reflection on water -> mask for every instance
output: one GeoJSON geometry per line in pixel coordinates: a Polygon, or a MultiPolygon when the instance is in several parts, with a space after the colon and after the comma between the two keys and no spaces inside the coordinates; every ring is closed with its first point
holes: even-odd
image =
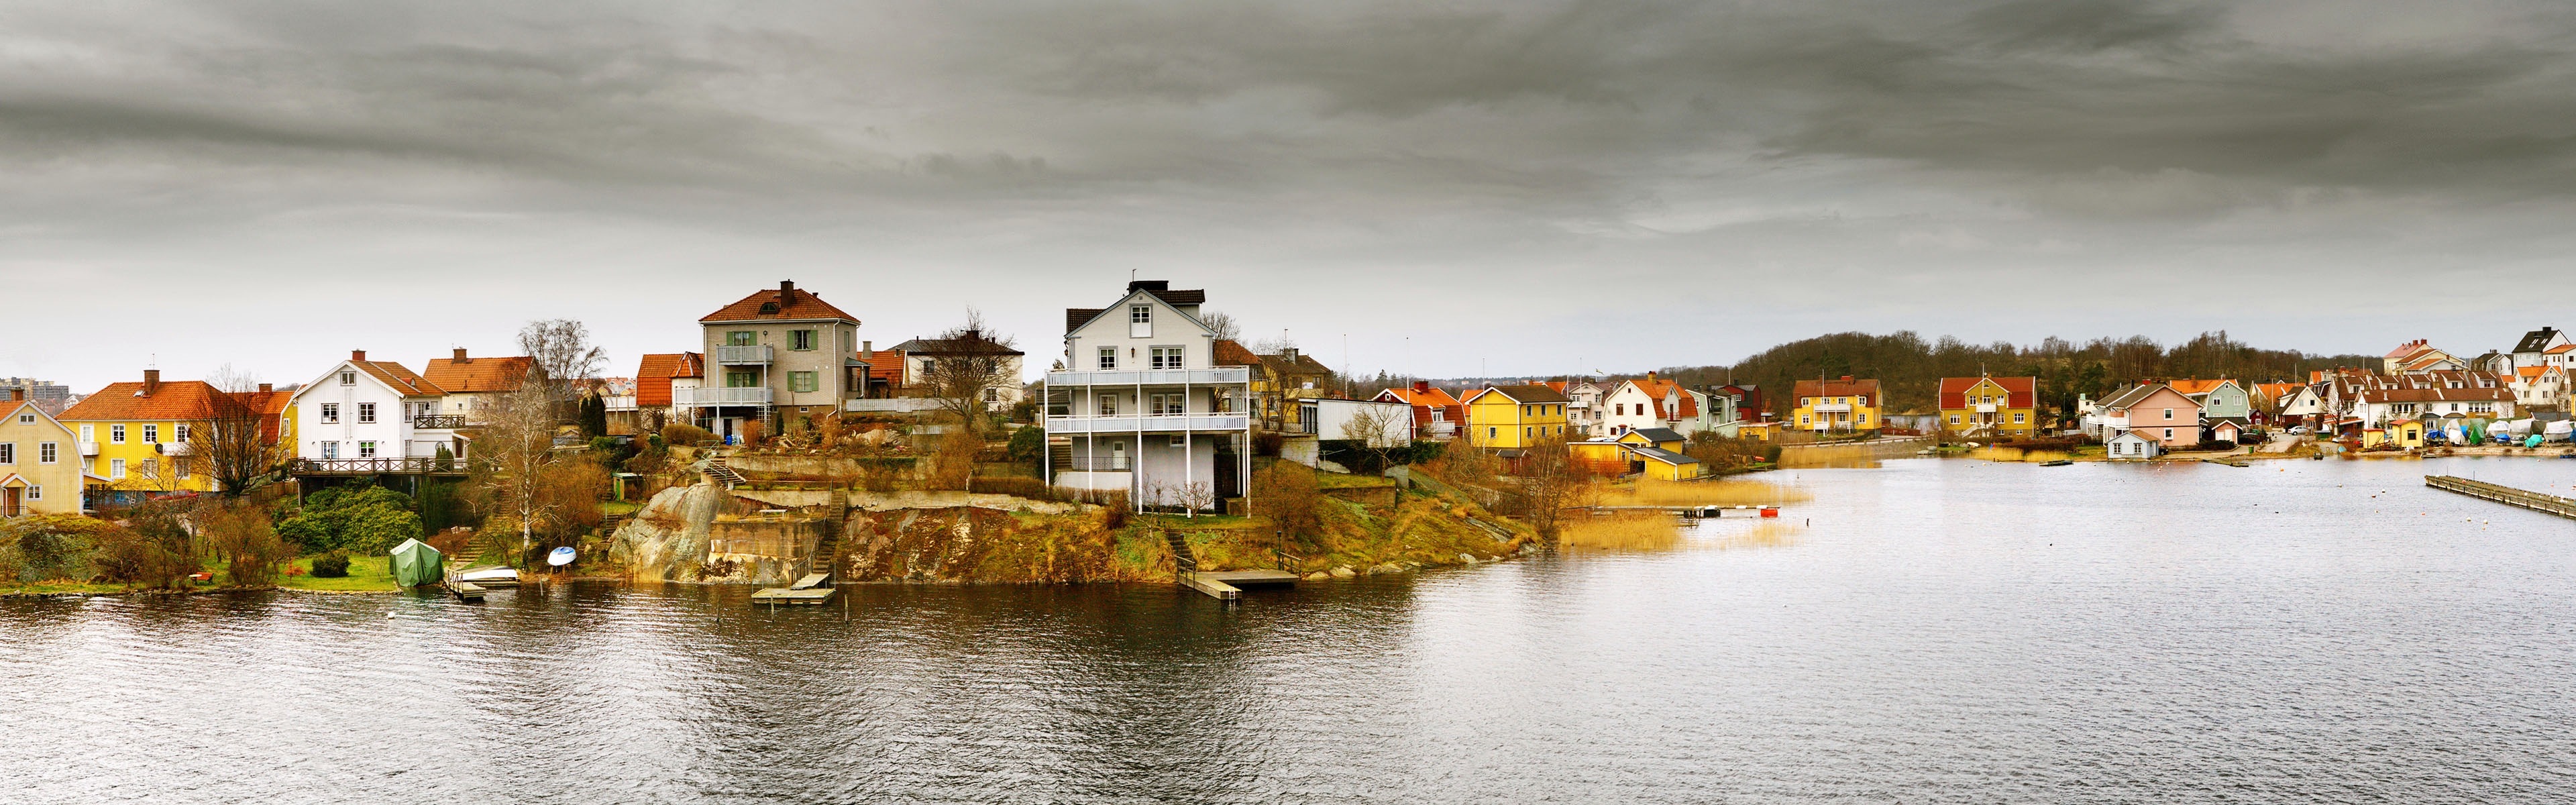
{"type": "Polygon", "coordinates": [[[482,607],[423,597],[262,595],[0,603],[1,788],[18,801],[1088,802],[2329,801],[2551,801],[2567,788],[2576,738],[2562,711],[2576,680],[2576,531],[2569,522],[2421,488],[2424,471],[2565,490],[2576,462],[2448,461],[2065,467],[1901,459],[1880,469],[1783,472],[1815,496],[1778,523],[1703,522],[1688,536],[1760,549],[1595,554],[1318,585],[1229,608],[1163,587],[859,587],[844,608],[762,612],[738,588],[582,586],[498,593],[482,607]]]}

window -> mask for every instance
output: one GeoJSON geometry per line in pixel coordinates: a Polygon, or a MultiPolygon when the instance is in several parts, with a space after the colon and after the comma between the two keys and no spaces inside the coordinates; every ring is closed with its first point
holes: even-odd
{"type": "Polygon", "coordinates": [[[726,376],[726,387],[731,388],[749,388],[757,386],[756,373],[748,371],[727,371],[726,376]]]}
{"type": "Polygon", "coordinates": [[[86,442],[92,442],[96,441],[95,436],[94,425],[87,424],[79,425],[79,440],[86,442]]]}
{"type": "Polygon", "coordinates": [[[32,485],[28,487],[27,499],[32,500],[41,500],[43,497],[43,487],[40,485],[32,485]]]}
{"type": "Polygon", "coordinates": [[[320,443],[321,453],[321,458],[325,460],[335,460],[339,458],[339,451],[340,443],[336,441],[325,441],[320,443]]]}
{"type": "Polygon", "coordinates": [[[790,350],[807,351],[815,349],[816,331],[811,329],[790,330],[791,340],[790,350]]]}
{"type": "Polygon", "coordinates": [[[988,388],[984,390],[983,397],[984,401],[990,403],[1000,401],[1000,389],[996,388],[988,388]]]}
{"type": "Polygon", "coordinates": [[[1117,368],[1117,349],[1113,347],[1100,347],[1097,352],[1097,368],[1101,370],[1113,370],[1117,368]]]}
{"type": "Polygon", "coordinates": [[[0,442],[0,464],[16,464],[15,451],[15,443],[11,442],[0,442]]]}
{"type": "Polygon", "coordinates": [[[53,464],[58,462],[58,442],[40,442],[39,447],[38,460],[39,464],[53,464]]]}
{"type": "Polygon", "coordinates": [[[1869,415],[1865,413],[1861,413],[1857,415],[1856,420],[1857,424],[1865,425],[1867,424],[1869,415]]]}
{"type": "Polygon", "coordinates": [[[1949,424],[1954,425],[1962,424],[1960,415],[1954,414],[1948,417],[1949,424]]]}
{"type": "Polygon", "coordinates": [[[1098,412],[1100,416],[1117,416],[1118,398],[1116,394],[1103,394],[1098,396],[1098,412]]]}
{"type": "Polygon", "coordinates": [[[756,345],[756,333],[752,331],[727,331],[725,335],[725,346],[749,346],[756,345]]]}
{"type": "Polygon", "coordinates": [[[189,442],[190,434],[190,425],[186,423],[174,424],[174,441],[183,444],[189,442]]]}
{"type": "Polygon", "coordinates": [[[1183,348],[1176,346],[1170,347],[1151,347],[1150,352],[1150,369],[1178,369],[1183,368],[1183,348]]]}
{"type": "Polygon", "coordinates": [[[339,373],[338,378],[338,384],[344,386],[355,385],[355,372],[344,371],[339,373]]]}
{"type": "Polygon", "coordinates": [[[1498,429],[1493,427],[1488,427],[1488,434],[1489,440],[1492,439],[1497,438],[1497,433],[1498,429]]]}
{"type": "Polygon", "coordinates": [[[142,433],[142,441],[145,443],[157,443],[160,441],[159,436],[159,428],[157,424],[146,424],[141,427],[142,433]]]}
{"type": "Polygon", "coordinates": [[[126,426],[122,424],[112,424],[110,427],[110,442],[113,444],[122,444],[126,443],[126,426]]]}
{"type": "Polygon", "coordinates": [[[2163,429],[2163,438],[2170,441],[2174,436],[2174,430],[2170,428],[2163,429]]]}
{"type": "Polygon", "coordinates": [[[30,413],[28,414],[22,414],[18,417],[18,421],[22,424],[30,424],[34,423],[36,418],[34,414],[30,413]]]}
{"type": "Polygon", "coordinates": [[[1130,309],[1131,324],[1151,324],[1151,305],[1132,305],[1130,309]]]}
{"type": "Polygon", "coordinates": [[[791,371],[790,376],[790,392],[815,392],[818,387],[817,373],[810,371],[791,371]]]}
{"type": "Polygon", "coordinates": [[[1187,446],[1187,440],[1185,436],[1181,434],[1173,434],[1169,437],[1168,446],[1178,448],[1187,446]]]}
{"type": "Polygon", "coordinates": [[[375,403],[358,403],[355,408],[358,423],[372,423],[376,421],[375,410],[375,403]]]}
{"type": "Polygon", "coordinates": [[[180,479],[187,479],[192,476],[190,459],[183,457],[173,459],[173,463],[176,476],[180,479]]]}
{"type": "Polygon", "coordinates": [[[2013,416],[2013,422],[2017,424],[2023,424],[2025,421],[2026,413],[2016,412],[2013,416]]]}
{"type": "Polygon", "coordinates": [[[357,443],[357,454],[359,458],[373,458],[376,454],[376,442],[372,441],[361,441],[357,443]]]}
{"type": "Polygon", "coordinates": [[[1150,396],[1150,412],[1156,415],[1176,415],[1185,413],[1186,395],[1179,393],[1170,393],[1166,394],[1158,393],[1150,396]]]}
{"type": "Polygon", "coordinates": [[[123,480],[126,476],[126,460],[121,458],[110,459],[109,479],[114,480],[123,480]]]}
{"type": "Polygon", "coordinates": [[[322,403],[319,410],[319,422],[327,424],[339,422],[339,405],[335,403],[322,403]]]}
{"type": "Polygon", "coordinates": [[[2166,408],[2168,409],[2163,409],[2163,416],[2165,419],[2170,420],[2174,418],[2174,409],[2166,408]]]}

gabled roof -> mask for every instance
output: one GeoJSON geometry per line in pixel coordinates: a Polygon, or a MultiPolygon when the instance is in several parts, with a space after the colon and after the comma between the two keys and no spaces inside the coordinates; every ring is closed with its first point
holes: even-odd
{"type": "Polygon", "coordinates": [[[2543,354],[2561,354],[2576,351],[2576,343],[2571,343],[2549,348],[2543,354]]]}
{"type": "MultiPolygon", "coordinates": [[[[2098,404],[2102,408],[2127,408],[2132,407],[2159,392],[2171,389],[2163,383],[2145,383],[2127,388],[2098,404]]],[[[2186,397],[2186,403],[2191,401],[2186,397]]]]}
{"type": "Polygon", "coordinates": [[[2306,388],[2304,384],[2290,383],[2265,383],[2256,385],[2256,390],[2265,396],[2277,400],[2290,396],[2294,396],[2301,390],[2306,388]]]}
{"type": "MultiPolygon", "coordinates": [[[[1621,387],[1634,386],[1648,398],[1653,416],[1667,421],[1693,418],[1699,415],[1697,400],[1677,383],[1667,379],[1649,377],[1622,381],[1621,387]],[[1677,396],[1678,413],[1665,410],[1664,404],[1667,393],[1677,396]]],[[[1614,388],[1610,394],[1618,394],[1618,388],[1614,388]]]]}
{"type": "Polygon", "coordinates": [[[2472,386],[2457,389],[2440,387],[2422,388],[2371,388],[2360,390],[2358,399],[2365,403],[2475,402],[2510,401],[2514,399],[2510,391],[2503,388],[2485,388],[2472,386]]]}
{"type": "Polygon", "coordinates": [[[2109,439],[2116,440],[2125,437],[2135,438],[2140,440],[2152,442],[2158,441],[2154,438],[2138,434],[2135,429],[2123,429],[2109,439]]]}
{"type": "Polygon", "coordinates": [[[1981,382],[1990,381],[2004,390],[2007,398],[2006,405],[2013,407],[2036,407],[2036,377],[2006,377],[1980,376],[1976,377],[1946,377],[1941,380],[1939,389],[1938,408],[1949,410],[1964,409],[1970,407],[1966,400],[1966,392],[1981,382]]]}
{"type": "Polygon", "coordinates": [[[804,321],[837,320],[857,325],[859,321],[845,312],[821,300],[819,296],[788,283],[782,283],[780,288],[764,289],[725,306],[698,320],[702,323],[741,321],[804,321]]]}
{"type": "Polygon", "coordinates": [[[1675,430],[1668,428],[1640,428],[1631,430],[1620,435],[1617,440],[1624,441],[1627,437],[1632,435],[1657,444],[1668,442],[1686,441],[1685,437],[1675,430]]]}
{"type": "Polygon", "coordinates": [[[1259,363],[1260,358],[1234,339],[1218,339],[1213,342],[1212,351],[1212,365],[1223,366],[1251,366],[1259,363]]]}
{"type": "MultiPolygon", "coordinates": [[[[1172,290],[1165,287],[1155,287],[1166,284],[1161,281],[1140,281],[1131,283],[1128,292],[1120,298],[1120,305],[1140,292],[1147,293],[1173,307],[1202,305],[1207,295],[1203,289],[1172,290]]],[[[1087,309],[1083,308],[1067,308],[1066,313],[1066,334],[1072,334],[1110,308],[1087,309]]]]}
{"type": "Polygon", "coordinates": [[[957,338],[953,339],[933,338],[914,338],[893,346],[893,350],[908,354],[935,355],[1004,355],[1019,356],[1025,353],[985,338],[957,338]]]}
{"type": "Polygon", "coordinates": [[[173,421],[196,421],[242,415],[246,410],[238,399],[202,381],[162,381],[150,396],[142,396],[143,382],[113,383],[67,409],[56,419],[94,421],[166,420],[173,421]]]}
{"type": "Polygon", "coordinates": [[[1392,396],[1395,401],[1417,406],[1430,406],[1447,407],[1459,405],[1459,400],[1436,386],[1425,390],[1418,390],[1410,388],[1393,388],[1382,390],[1378,396],[1382,398],[1392,396]]]}
{"type": "Polygon", "coordinates": [[[14,417],[22,412],[35,414],[58,429],[69,430],[67,426],[62,425],[59,420],[49,414],[33,400],[12,400],[0,399],[0,425],[14,424],[14,417]]]}
{"type": "Polygon", "coordinates": [[[1499,385],[1479,389],[1461,402],[1471,402],[1487,394],[1497,394],[1521,404],[1556,403],[1571,402],[1566,396],[1542,385],[1499,385]]]}
{"type": "Polygon", "coordinates": [[[2235,381],[2228,379],[2205,380],[2201,379],[2178,379],[2166,383],[2166,385],[2187,396],[2198,397],[2209,393],[2222,386],[2235,385],[2235,381]]]}
{"type": "Polygon", "coordinates": [[[703,377],[702,355],[697,352],[646,354],[642,356],[636,376],[636,399],[638,407],[663,407],[672,403],[672,379],[678,377],[703,377]]]}
{"type": "Polygon", "coordinates": [[[1638,455],[1664,463],[1676,466],[1699,463],[1697,459],[1675,452],[1653,447],[1629,445],[1628,451],[1638,455]]]}
{"type": "Polygon", "coordinates": [[[348,362],[390,387],[403,396],[441,396],[447,393],[445,389],[395,362],[353,359],[348,362]]]}
{"type": "Polygon", "coordinates": [[[534,359],[526,356],[473,358],[440,358],[431,360],[423,374],[427,381],[449,393],[504,392],[516,390],[528,375],[534,359]]]}
{"type": "Polygon", "coordinates": [[[2549,343],[2558,337],[2559,331],[2552,327],[2546,326],[2525,333],[2512,351],[2520,353],[2540,352],[2549,348],[2549,343]]]}
{"type": "Polygon", "coordinates": [[[851,363],[868,365],[871,382],[882,380],[892,386],[906,386],[908,365],[906,351],[888,349],[875,351],[873,355],[862,354],[852,359],[851,363]]]}
{"type": "Polygon", "coordinates": [[[1793,388],[1792,397],[1846,396],[1867,395],[1875,398],[1880,397],[1880,383],[1874,379],[1853,380],[1847,376],[1838,380],[1797,380],[1793,388]]]}

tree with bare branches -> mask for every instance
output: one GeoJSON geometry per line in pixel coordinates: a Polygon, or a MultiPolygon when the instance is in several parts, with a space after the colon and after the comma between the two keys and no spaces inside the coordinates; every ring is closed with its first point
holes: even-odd
{"type": "Polygon", "coordinates": [[[472,475],[487,513],[506,515],[516,520],[522,533],[522,555],[534,544],[536,523],[558,514],[564,498],[548,493],[548,475],[562,459],[554,449],[553,440],[560,425],[558,402],[538,383],[528,383],[516,392],[498,398],[472,441],[471,462],[472,475]]]}
{"type": "Polygon", "coordinates": [[[1239,340],[1241,336],[1240,323],[1229,314],[1218,311],[1208,310],[1202,312],[1199,317],[1201,322],[1211,329],[1214,338],[1220,340],[1239,340]]]}
{"type": "Polygon", "coordinates": [[[1021,356],[1010,336],[991,331],[978,310],[968,307],[965,323],[950,329],[933,341],[935,351],[922,350],[922,371],[917,382],[941,408],[956,415],[969,434],[980,434],[990,406],[989,397],[999,396],[1000,390],[1018,388],[1021,356]]]}
{"type": "Polygon", "coordinates": [[[1413,422],[1410,406],[1395,404],[1362,404],[1353,406],[1355,410],[1341,425],[1339,437],[1364,457],[1368,467],[1352,467],[1354,471],[1372,473],[1382,471],[1396,451],[1410,444],[1413,422]]]}
{"type": "Polygon", "coordinates": [[[269,416],[248,404],[218,405],[204,420],[190,423],[185,438],[186,452],[174,460],[189,462],[189,473],[203,473],[225,497],[239,497],[275,479],[283,466],[294,456],[291,446],[275,436],[269,416]]]}
{"type": "Polygon", "coordinates": [[[1528,505],[1525,522],[1532,526],[1540,538],[1553,545],[1558,541],[1566,509],[1588,505],[1595,490],[1592,474],[1584,464],[1573,459],[1562,436],[1550,436],[1530,445],[1515,467],[1521,495],[1528,505]]]}
{"type": "Polygon", "coordinates": [[[570,319],[530,321],[517,335],[521,352],[532,359],[529,380],[543,389],[554,408],[558,421],[569,421],[580,398],[591,391],[607,361],[606,351],[591,342],[586,326],[581,321],[570,319]]]}

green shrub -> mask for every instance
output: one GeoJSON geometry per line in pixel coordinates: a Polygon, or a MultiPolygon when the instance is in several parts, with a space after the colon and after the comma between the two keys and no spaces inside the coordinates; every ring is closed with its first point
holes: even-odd
{"type": "Polygon", "coordinates": [[[317,578],[347,578],[350,559],[346,554],[339,551],[333,551],[314,558],[311,562],[310,575],[317,578]]]}
{"type": "Polygon", "coordinates": [[[1012,433],[1007,442],[1006,449],[1009,459],[1016,462],[1026,462],[1034,464],[1042,458],[1046,449],[1046,432],[1041,428],[1032,426],[1020,428],[1012,433]]]}
{"type": "Polygon", "coordinates": [[[275,530],[279,537],[296,543],[304,552],[345,551],[380,553],[407,539],[418,538],[423,532],[422,516],[412,511],[412,500],[398,491],[372,486],[325,489],[306,496],[303,509],[278,523],[275,530]]]}
{"type": "Polygon", "coordinates": [[[58,514],[29,516],[0,521],[0,550],[11,554],[10,573],[0,575],[0,579],[30,581],[83,577],[90,575],[88,557],[95,547],[97,535],[109,527],[106,523],[92,518],[75,515],[58,514]]]}

